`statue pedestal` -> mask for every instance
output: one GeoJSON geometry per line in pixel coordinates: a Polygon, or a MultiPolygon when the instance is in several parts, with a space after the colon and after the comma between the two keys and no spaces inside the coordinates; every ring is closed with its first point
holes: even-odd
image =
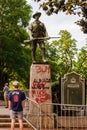
{"type": "MultiPolygon", "coordinates": [[[[32,104],[33,103],[28,104],[30,105],[29,111],[30,109],[29,113],[32,114],[32,113],[36,115],[36,114],[40,113],[39,114],[45,114],[46,116],[46,113],[52,113],[52,105],[50,104],[51,105],[46,105],[46,103],[52,103],[52,98],[51,89],[51,85],[50,80],[51,82],[51,76],[50,65],[48,64],[32,64],[30,68],[30,86],[29,97],[34,101],[40,106],[40,109],[37,108],[37,104],[36,107],[34,103],[32,104]]],[[[44,119],[44,115],[43,115],[42,120],[44,120],[45,123],[43,123],[44,126],[45,124],[46,123],[44,119]]],[[[48,120],[48,117],[47,118],[48,120]]]]}
{"type": "Polygon", "coordinates": [[[45,103],[52,103],[52,99],[51,88],[50,80],[51,81],[50,66],[49,64],[32,64],[30,70],[30,90],[29,97],[33,100],[37,102],[38,104],[45,103]]]}

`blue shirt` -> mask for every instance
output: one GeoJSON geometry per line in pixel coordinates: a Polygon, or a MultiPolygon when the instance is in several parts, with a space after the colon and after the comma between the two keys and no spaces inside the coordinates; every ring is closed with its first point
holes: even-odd
{"type": "Polygon", "coordinates": [[[16,112],[23,111],[22,105],[22,101],[26,99],[24,92],[20,90],[14,90],[10,92],[8,98],[11,102],[11,109],[14,111],[18,111],[16,112]]]}

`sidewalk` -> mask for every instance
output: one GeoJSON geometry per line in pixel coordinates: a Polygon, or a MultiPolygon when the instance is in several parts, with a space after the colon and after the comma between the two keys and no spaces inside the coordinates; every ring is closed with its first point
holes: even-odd
{"type": "Polygon", "coordinates": [[[8,108],[5,108],[5,106],[0,106],[0,115],[10,115],[10,112],[8,108]]]}

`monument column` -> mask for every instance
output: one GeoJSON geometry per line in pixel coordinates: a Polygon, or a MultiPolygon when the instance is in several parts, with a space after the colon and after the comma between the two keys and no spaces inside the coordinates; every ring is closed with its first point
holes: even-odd
{"type": "MultiPolygon", "coordinates": [[[[54,128],[54,117],[51,115],[49,114],[53,113],[52,109],[52,105],[46,105],[46,103],[52,103],[51,85],[51,74],[50,65],[48,64],[44,64],[44,63],[42,64],[32,64],[30,68],[30,86],[29,97],[40,105],[40,109],[39,113],[37,111],[37,110],[33,104],[31,102],[30,105],[30,109],[29,109],[31,114],[34,113],[32,114],[36,113],[34,114],[38,113],[39,114],[40,114],[40,112],[41,110],[41,114],[42,114],[44,115],[42,116],[41,116],[41,120],[42,124],[41,122],[43,128],[45,127],[50,128],[48,127],[53,128],[54,128]],[[49,122],[51,122],[50,125],[49,127],[49,122]]],[[[35,117],[34,118],[35,120],[35,117]]]]}
{"type": "MultiPolygon", "coordinates": [[[[33,100],[37,102],[38,104],[45,103],[52,103],[52,99],[51,88],[51,82],[50,84],[51,78],[50,65],[48,64],[32,64],[30,68],[30,90],[29,97],[33,100]]],[[[42,108],[44,110],[46,111],[44,112],[52,112],[52,108],[46,109],[42,108]]]]}

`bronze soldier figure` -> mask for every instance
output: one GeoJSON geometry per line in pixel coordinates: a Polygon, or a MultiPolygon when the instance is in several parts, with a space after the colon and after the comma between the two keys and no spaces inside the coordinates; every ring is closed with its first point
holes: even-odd
{"type": "Polygon", "coordinates": [[[29,27],[29,32],[30,40],[32,40],[32,59],[33,63],[36,63],[36,51],[37,45],[38,43],[41,51],[42,59],[43,62],[46,62],[45,55],[45,48],[44,37],[48,37],[48,32],[47,34],[46,28],[44,24],[45,23],[42,23],[39,19],[41,15],[41,13],[40,12],[36,12],[33,16],[33,19],[34,17],[35,21],[33,21],[29,27]],[[43,39],[40,39],[41,38],[43,39]]]}

